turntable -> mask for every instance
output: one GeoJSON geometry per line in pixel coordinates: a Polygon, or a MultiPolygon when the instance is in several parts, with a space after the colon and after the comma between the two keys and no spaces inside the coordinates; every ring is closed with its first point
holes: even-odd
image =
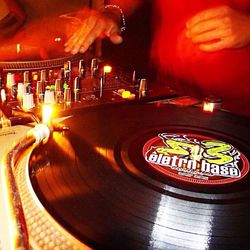
{"type": "Polygon", "coordinates": [[[116,65],[107,64],[103,58],[97,57],[94,49],[87,54],[72,56],[64,53],[65,27],[61,19],[52,19],[56,29],[47,24],[43,34],[36,34],[36,30],[44,29],[43,20],[31,25],[0,48],[0,91],[1,125],[0,134],[1,152],[0,193],[0,249],[127,249],[249,249],[250,215],[250,175],[249,170],[250,151],[249,118],[223,111],[204,112],[198,107],[190,107],[190,102],[197,105],[197,100],[177,99],[187,104],[180,106],[176,105],[176,92],[167,87],[140,77],[135,72],[125,72],[116,65]],[[44,104],[52,105],[57,112],[55,118],[41,121],[41,108],[44,104]],[[30,40],[26,33],[35,35],[30,40]]]}
{"type": "Polygon", "coordinates": [[[130,103],[108,104],[72,110],[71,116],[64,117],[63,123],[70,131],[53,132],[47,141],[25,148],[25,142],[16,146],[21,154],[16,155],[16,151],[12,152],[15,164],[14,174],[25,220],[22,233],[24,242],[28,239],[32,248],[37,249],[211,249],[247,249],[249,245],[249,209],[250,205],[249,162],[250,157],[248,125],[250,121],[249,117],[245,117],[218,110],[212,114],[204,112],[198,107],[181,107],[162,102],[152,103],[130,103]]]}

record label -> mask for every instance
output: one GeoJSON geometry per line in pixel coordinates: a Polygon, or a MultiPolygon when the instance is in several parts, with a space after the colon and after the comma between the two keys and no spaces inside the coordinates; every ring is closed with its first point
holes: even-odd
{"type": "Polygon", "coordinates": [[[232,145],[226,142],[202,135],[195,134],[179,133],[174,134],[166,133],[160,133],[157,137],[152,138],[145,143],[143,147],[143,155],[149,166],[166,176],[171,177],[180,181],[199,184],[213,185],[230,183],[238,181],[245,177],[249,171],[249,162],[245,155],[242,152],[232,145]]]}

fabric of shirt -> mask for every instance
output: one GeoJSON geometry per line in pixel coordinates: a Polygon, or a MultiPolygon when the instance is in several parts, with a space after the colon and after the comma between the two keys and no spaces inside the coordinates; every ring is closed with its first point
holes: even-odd
{"type": "Polygon", "coordinates": [[[155,37],[152,48],[152,58],[161,73],[161,80],[165,81],[171,85],[173,81],[175,86],[183,94],[187,94],[192,96],[203,97],[210,95],[221,97],[225,108],[238,113],[250,114],[250,46],[238,49],[226,49],[216,52],[204,52],[200,50],[197,44],[192,43],[192,41],[186,37],[186,22],[193,16],[203,10],[215,7],[221,5],[227,5],[243,13],[250,14],[250,1],[246,0],[155,0],[155,7],[156,13],[154,19],[153,29],[155,32],[155,37]]]}

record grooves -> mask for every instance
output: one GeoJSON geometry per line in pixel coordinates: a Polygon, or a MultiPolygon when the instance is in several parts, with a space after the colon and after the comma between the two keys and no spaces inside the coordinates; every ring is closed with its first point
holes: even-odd
{"type": "MultiPolygon", "coordinates": [[[[250,148],[250,136],[247,130],[250,119],[246,117],[240,117],[229,113],[219,112],[212,114],[206,114],[195,108],[180,108],[169,105],[165,105],[158,107],[152,104],[123,104],[119,105],[107,105],[74,111],[73,117],[63,122],[71,128],[69,134],[55,134],[49,143],[38,148],[32,153],[30,160],[30,176],[34,190],[46,209],[69,231],[82,241],[97,249],[247,249],[249,245],[250,219],[250,201],[249,196],[250,190],[249,173],[238,181],[218,185],[194,184],[185,181],[178,181],[174,178],[166,176],[150,165],[142,153],[143,146],[160,133],[184,133],[197,134],[202,138],[215,138],[224,142],[232,144],[235,148],[233,154],[238,150],[249,160],[250,148]]],[[[219,177],[212,176],[212,181],[217,181],[219,177]]],[[[211,151],[210,144],[207,152],[211,151]]],[[[231,172],[236,175],[235,171],[231,172]]]]}

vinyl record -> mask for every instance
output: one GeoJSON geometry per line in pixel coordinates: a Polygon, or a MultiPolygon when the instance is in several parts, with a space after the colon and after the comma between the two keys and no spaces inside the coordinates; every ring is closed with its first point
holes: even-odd
{"type": "Polygon", "coordinates": [[[181,108],[171,105],[141,104],[122,104],[120,105],[106,105],[84,109],[75,110],[73,116],[63,123],[71,128],[67,134],[54,133],[48,144],[39,147],[32,153],[29,164],[32,184],[38,198],[55,219],[73,235],[95,249],[248,249],[250,233],[250,184],[249,180],[250,138],[248,131],[250,119],[225,112],[205,113],[197,108],[181,108]]]}

